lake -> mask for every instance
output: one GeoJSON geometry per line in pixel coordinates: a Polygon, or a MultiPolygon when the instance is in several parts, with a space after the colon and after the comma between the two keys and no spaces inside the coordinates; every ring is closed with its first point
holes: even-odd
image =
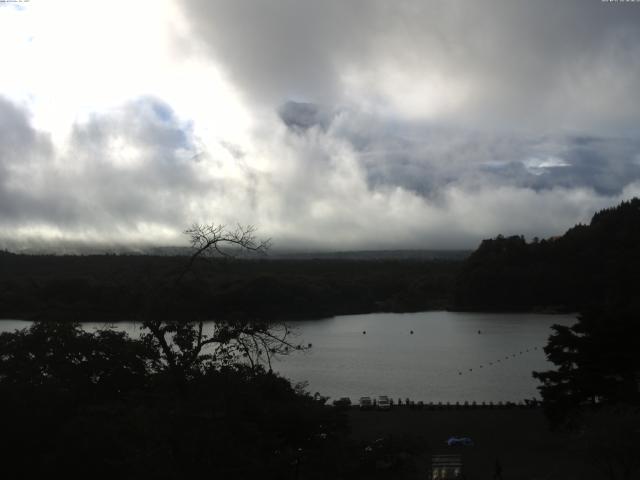
{"type": "MultiPolygon", "coordinates": [[[[572,325],[576,315],[508,314],[430,311],[404,314],[384,313],[338,316],[326,319],[294,322],[297,343],[312,344],[311,350],[293,353],[274,362],[274,369],[295,382],[309,381],[308,390],[335,398],[348,395],[354,402],[361,396],[387,395],[395,398],[440,402],[518,401],[539,397],[536,387],[538,383],[531,376],[532,371],[552,368],[542,350],[550,334],[552,324],[572,325]]],[[[29,322],[6,320],[0,323],[0,332],[28,326],[29,322]]],[[[139,328],[131,323],[121,323],[117,325],[134,336],[139,328]]],[[[102,323],[87,322],[85,328],[90,329],[104,327],[102,323]]]]}

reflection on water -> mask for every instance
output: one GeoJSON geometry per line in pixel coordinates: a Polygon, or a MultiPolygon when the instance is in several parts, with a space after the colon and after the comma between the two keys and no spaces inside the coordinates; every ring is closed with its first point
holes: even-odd
{"type": "MultiPolygon", "coordinates": [[[[309,381],[309,391],[333,397],[349,396],[354,400],[361,396],[387,395],[393,398],[447,402],[517,401],[539,396],[531,372],[550,368],[542,350],[551,332],[550,326],[555,323],[566,325],[574,324],[575,316],[569,315],[461,313],[456,312],[423,312],[407,314],[386,313],[342,316],[321,320],[295,322],[297,342],[314,345],[309,351],[292,353],[274,363],[274,369],[295,381],[309,381]]],[[[29,322],[6,320],[0,323],[0,332],[28,326],[29,322]]],[[[139,333],[139,325],[126,322],[117,325],[134,337],[139,333]]],[[[84,323],[86,329],[102,328],[104,323],[84,323]]]]}

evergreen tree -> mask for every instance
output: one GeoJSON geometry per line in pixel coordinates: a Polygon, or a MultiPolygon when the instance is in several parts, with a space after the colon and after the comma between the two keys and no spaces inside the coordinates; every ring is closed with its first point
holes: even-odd
{"type": "Polygon", "coordinates": [[[625,308],[593,309],[579,316],[577,323],[570,327],[557,325],[553,326],[553,332],[545,349],[548,359],[557,366],[556,370],[532,373],[542,384],[539,388],[542,395],[546,413],[553,426],[573,425],[578,421],[584,408],[590,406],[597,408],[604,405],[625,403],[638,404],[640,399],[639,389],[640,375],[640,326],[635,315],[626,306],[625,308]]]}

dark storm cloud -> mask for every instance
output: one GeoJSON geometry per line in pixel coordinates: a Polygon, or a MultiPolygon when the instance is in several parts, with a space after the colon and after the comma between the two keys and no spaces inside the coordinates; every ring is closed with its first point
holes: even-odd
{"type": "Polygon", "coordinates": [[[28,218],[37,203],[34,198],[42,178],[38,173],[41,164],[52,156],[52,146],[48,137],[32,128],[29,118],[25,110],[5,99],[0,96],[0,222],[4,223],[9,220],[28,218]]]}
{"type": "Polygon", "coordinates": [[[381,185],[404,187],[426,197],[437,197],[439,191],[451,185],[462,184],[468,186],[507,185],[539,191],[555,188],[592,188],[596,193],[610,196],[619,195],[626,186],[640,180],[640,140],[632,138],[558,135],[537,136],[518,133],[475,131],[461,128],[439,127],[432,124],[389,122],[347,110],[341,112],[326,129],[330,135],[348,142],[357,154],[372,190],[381,185]]]}
{"type": "Polygon", "coordinates": [[[313,101],[324,98],[334,99],[337,93],[336,77],[340,66],[332,56],[348,45],[360,44],[358,32],[362,38],[370,25],[369,19],[375,20],[362,6],[362,2],[302,2],[293,0],[257,2],[223,1],[218,2],[194,1],[181,4],[187,13],[197,34],[203,37],[214,55],[222,60],[229,69],[235,82],[245,88],[245,93],[255,98],[277,100],[277,104],[284,100],[297,97],[304,98],[310,94],[313,101]]]}
{"type": "Polygon", "coordinates": [[[568,138],[562,157],[566,163],[562,166],[550,167],[537,176],[537,184],[542,188],[558,185],[568,187],[590,187],[600,194],[613,196],[619,194],[627,185],[640,180],[640,140],[636,140],[620,138],[605,138],[591,139],[586,143],[583,138],[574,139],[568,138]]]}
{"type": "MultiPolygon", "coordinates": [[[[577,1],[398,1],[369,0],[310,2],[283,0],[252,2],[190,0],[182,4],[194,36],[205,44],[205,52],[228,74],[257,115],[265,110],[274,111],[296,139],[285,136],[283,148],[299,165],[284,164],[280,149],[273,153],[281,178],[277,193],[288,207],[280,212],[283,218],[311,216],[319,203],[326,218],[356,230],[376,199],[385,198],[391,211],[393,193],[401,189],[423,201],[421,209],[406,208],[399,228],[407,230],[418,221],[447,230],[452,240],[516,226],[550,232],[565,222],[586,220],[579,204],[595,206],[610,203],[633,192],[639,180],[640,103],[635,101],[640,83],[640,8],[633,4],[577,1]],[[472,233],[451,219],[469,207],[475,210],[472,233]],[[352,198],[341,198],[342,191],[331,187],[341,175],[354,191],[352,198]],[[352,214],[348,220],[327,197],[336,195],[352,214]],[[498,206],[503,213],[499,222],[480,209],[498,206]],[[531,206],[544,205],[549,214],[537,220],[531,206]],[[357,193],[364,182],[367,198],[357,193]]],[[[268,141],[274,127],[264,124],[260,141],[268,141]]]]}
{"type": "Polygon", "coordinates": [[[349,74],[369,78],[373,102],[390,102],[388,91],[376,91],[376,85],[389,84],[399,89],[390,95],[402,97],[436,74],[447,82],[461,83],[467,93],[462,104],[446,114],[453,121],[475,125],[526,128],[630,129],[636,131],[640,108],[634,101],[640,74],[640,10],[637,6],[596,1],[515,1],[497,0],[473,2],[410,1],[390,2],[381,0],[305,2],[297,0],[277,0],[253,2],[191,0],[182,4],[195,33],[251,101],[274,108],[288,99],[297,98],[333,106],[353,103],[347,83],[349,74]],[[393,76],[408,76],[409,82],[393,82],[393,76]]]}
{"type": "Polygon", "coordinates": [[[306,130],[315,126],[322,128],[326,128],[331,121],[331,114],[320,106],[309,102],[302,102],[286,101],[278,110],[278,114],[283,123],[288,127],[295,130],[306,130]]]}
{"type": "Polygon", "coordinates": [[[32,154],[37,150],[48,149],[46,139],[39,136],[37,132],[31,127],[27,113],[22,109],[0,96],[0,154],[5,167],[10,163],[18,163],[24,160],[28,161],[32,154]]]}

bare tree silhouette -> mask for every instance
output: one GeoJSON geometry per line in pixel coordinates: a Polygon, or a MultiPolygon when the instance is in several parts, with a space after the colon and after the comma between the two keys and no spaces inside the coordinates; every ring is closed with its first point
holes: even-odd
{"type": "MultiPolygon", "coordinates": [[[[148,345],[161,353],[157,368],[170,370],[180,382],[209,369],[242,362],[247,363],[254,369],[260,366],[266,366],[271,370],[273,357],[308,348],[293,342],[291,329],[283,322],[266,322],[251,318],[220,319],[199,317],[190,319],[187,312],[183,318],[167,318],[154,310],[146,314],[142,322],[143,333],[142,338],[148,345]]],[[[194,224],[184,232],[189,236],[193,252],[185,266],[169,283],[173,289],[177,289],[190,273],[197,277],[195,266],[198,258],[233,258],[242,253],[265,254],[270,246],[270,240],[258,240],[255,234],[255,227],[238,225],[231,229],[223,225],[211,224],[194,224]]],[[[161,304],[164,291],[160,290],[153,298],[161,304]]]]}

